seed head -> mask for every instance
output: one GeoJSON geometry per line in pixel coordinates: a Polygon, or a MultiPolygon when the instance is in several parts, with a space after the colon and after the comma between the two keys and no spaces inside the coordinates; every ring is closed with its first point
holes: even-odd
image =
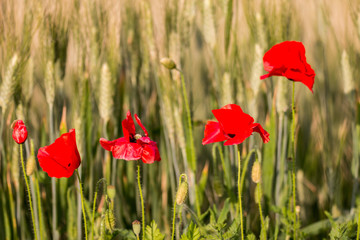
{"type": "Polygon", "coordinates": [[[140,221],[136,220],[132,222],[132,226],[134,234],[137,236],[139,236],[141,230],[140,221]]]}
{"type": "Polygon", "coordinates": [[[166,58],[162,58],[160,61],[160,62],[162,65],[170,70],[174,69],[176,68],[176,64],[175,63],[172,59],[168,58],[164,57],[166,58]]]}

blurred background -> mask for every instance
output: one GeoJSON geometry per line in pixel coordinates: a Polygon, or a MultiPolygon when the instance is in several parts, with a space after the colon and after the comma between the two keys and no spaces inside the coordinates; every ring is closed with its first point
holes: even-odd
{"type": "MultiPolygon", "coordinates": [[[[262,81],[258,78],[264,74],[262,59],[265,52],[274,44],[287,40],[302,41],[305,47],[307,60],[316,72],[313,95],[302,83],[296,83],[296,118],[297,186],[301,225],[305,227],[326,219],[325,210],[335,217],[350,219],[354,216],[358,194],[360,131],[359,103],[360,19],[360,1],[262,0],[205,0],[201,1],[189,0],[63,0],[59,1],[41,0],[2,0],[0,4],[0,76],[1,136],[0,193],[2,239],[29,239],[32,235],[31,218],[20,165],[18,147],[11,138],[12,130],[10,126],[14,119],[23,119],[33,142],[34,153],[29,140],[26,145],[26,158],[36,155],[38,148],[52,143],[60,134],[72,128],[76,129],[78,147],[82,158],[81,171],[89,218],[97,181],[102,178],[115,187],[114,213],[116,228],[131,229],[131,222],[141,216],[136,183],[136,163],[114,159],[98,145],[100,136],[112,140],[123,136],[121,124],[128,110],[139,115],[151,138],[158,143],[162,161],[149,165],[142,165],[142,177],[147,223],[154,219],[163,233],[170,235],[172,208],[179,175],[184,172],[189,176],[189,196],[184,212],[185,223],[211,208],[221,209],[227,197],[233,203],[231,213],[236,212],[236,149],[219,144],[202,146],[201,142],[206,121],[214,118],[211,110],[230,103],[237,103],[270,133],[270,142],[264,145],[257,133],[241,145],[243,158],[254,147],[262,152],[264,215],[270,219],[269,233],[286,225],[281,217],[288,200],[290,188],[287,171],[289,163],[287,159],[290,135],[292,83],[284,78],[274,77],[262,81]],[[192,117],[196,162],[188,157],[189,140],[179,72],[166,69],[159,63],[162,57],[170,57],[184,74],[192,117]]],[[[32,190],[38,186],[39,196],[33,193],[34,204],[43,208],[36,217],[44,227],[42,238],[81,239],[81,207],[75,185],[75,177],[53,181],[37,165],[36,173],[30,177],[32,190]]],[[[259,233],[259,218],[253,195],[255,185],[247,177],[243,193],[247,232],[259,233]]],[[[99,236],[104,198],[99,196],[96,205],[95,236],[99,236]]],[[[326,236],[330,229],[316,226],[310,230],[309,235],[326,236]]],[[[105,190],[99,185],[99,195],[105,190]]],[[[202,220],[205,224],[208,220],[205,215],[202,220]]],[[[250,159],[249,172],[254,159],[250,159]]],[[[228,220],[234,219],[233,213],[228,220]]]]}

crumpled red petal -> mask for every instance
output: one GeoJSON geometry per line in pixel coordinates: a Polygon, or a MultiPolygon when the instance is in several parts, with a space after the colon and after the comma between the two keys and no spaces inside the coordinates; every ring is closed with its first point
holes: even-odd
{"type": "Polygon", "coordinates": [[[264,143],[265,143],[269,142],[270,138],[269,139],[270,134],[265,130],[262,127],[259,123],[254,123],[253,126],[253,130],[254,132],[258,132],[260,135],[264,143]]]}
{"type": "Polygon", "coordinates": [[[145,145],[143,149],[142,160],[144,163],[149,164],[153,163],[155,161],[159,161],[161,160],[159,152],[157,146],[156,142],[153,142],[152,140],[151,144],[145,145]]]}
{"type": "Polygon", "coordinates": [[[220,128],[220,124],[218,122],[212,121],[208,121],[205,127],[204,136],[202,143],[203,145],[216,142],[221,142],[228,139],[230,138],[228,136],[224,134],[223,130],[220,128]]]}
{"type": "Polygon", "coordinates": [[[128,111],[127,113],[126,120],[125,118],[122,122],[122,126],[124,137],[130,141],[130,139],[134,136],[136,132],[135,131],[135,125],[130,111],[128,111]]]}
{"type": "Polygon", "coordinates": [[[99,138],[101,139],[99,141],[101,145],[105,150],[110,151],[112,150],[112,147],[118,143],[129,142],[123,137],[116,139],[112,141],[109,141],[103,138],[99,138]]]}
{"type": "Polygon", "coordinates": [[[44,171],[48,173],[49,177],[54,177],[59,178],[64,177],[68,177],[72,176],[74,171],[80,166],[81,161],[79,153],[77,148],[75,134],[75,130],[71,129],[68,133],[63,134],[58,138],[57,138],[53,144],[40,148],[37,155],[39,162],[40,166],[44,171]]]}
{"type": "Polygon", "coordinates": [[[122,142],[118,142],[117,144],[112,147],[112,154],[114,158],[128,160],[137,160],[141,158],[143,150],[143,147],[139,144],[138,143],[126,142],[120,143],[122,142]]]}

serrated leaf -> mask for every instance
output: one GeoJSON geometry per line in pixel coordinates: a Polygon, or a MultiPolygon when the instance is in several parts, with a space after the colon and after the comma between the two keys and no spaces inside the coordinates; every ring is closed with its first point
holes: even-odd
{"type": "Polygon", "coordinates": [[[146,226],[145,235],[145,239],[148,240],[162,240],[166,237],[160,231],[157,227],[157,225],[154,220],[149,224],[151,225],[146,226]]]}
{"type": "Polygon", "coordinates": [[[239,218],[235,218],[235,219],[223,236],[225,240],[226,239],[232,239],[234,237],[238,235],[240,226],[240,220],[239,218]]]}
{"type": "Polygon", "coordinates": [[[228,197],[225,201],[224,205],[220,213],[218,218],[217,223],[220,224],[224,223],[224,222],[227,218],[227,216],[230,210],[230,200],[228,197]]]}
{"type": "Polygon", "coordinates": [[[187,229],[187,232],[185,233],[181,236],[181,240],[198,240],[202,239],[200,233],[199,228],[191,221],[187,229]]]}

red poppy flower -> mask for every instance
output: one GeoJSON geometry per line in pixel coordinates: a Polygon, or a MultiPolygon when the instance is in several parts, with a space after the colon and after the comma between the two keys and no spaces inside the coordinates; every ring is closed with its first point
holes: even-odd
{"type": "Polygon", "coordinates": [[[21,120],[15,120],[12,124],[13,131],[12,136],[16,143],[21,144],[25,142],[27,138],[28,134],[27,129],[23,121],[21,120]]]}
{"type": "Polygon", "coordinates": [[[63,133],[60,137],[56,139],[54,143],[48,146],[42,147],[39,150],[37,155],[39,162],[40,166],[44,171],[48,173],[49,177],[53,177],[60,178],[64,177],[68,178],[72,176],[74,171],[80,166],[81,161],[79,153],[77,147],[76,142],[75,129],[71,129],[68,133],[63,133]]]}
{"type": "Polygon", "coordinates": [[[258,132],[262,138],[263,142],[266,143],[270,140],[269,137],[269,133],[265,131],[259,123],[254,123],[254,119],[249,115],[243,112],[240,106],[233,104],[229,104],[219,109],[212,110],[213,113],[218,122],[212,121],[208,121],[205,127],[204,136],[202,143],[203,145],[216,142],[226,141],[223,145],[232,145],[241,143],[254,132],[258,132]]]}
{"type": "Polygon", "coordinates": [[[134,115],[137,123],[141,127],[145,134],[145,136],[141,136],[140,134],[136,134],[135,129],[135,125],[130,111],[127,111],[127,117],[122,122],[122,127],[124,135],[125,136],[112,141],[109,141],[103,138],[100,139],[100,143],[102,147],[106,150],[111,151],[114,158],[128,160],[136,160],[141,159],[145,163],[149,164],[161,160],[159,152],[157,146],[156,142],[152,141],[148,136],[148,132],[141,122],[139,118],[136,114],[134,115]]]}
{"type": "Polygon", "coordinates": [[[312,88],[314,83],[315,73],[311,66],[307,63],[305,55],[305,50],[304,46],[301,42],[291,41],[286,41],[275,45],[268,51],[264,54],[263,61],[264,69],[270,73],[264,75],[259,78],[262,80],[271,76],[284,76],[290,80],[295,81],[301,82],[304,84],[313,92],[312,88]]]}

